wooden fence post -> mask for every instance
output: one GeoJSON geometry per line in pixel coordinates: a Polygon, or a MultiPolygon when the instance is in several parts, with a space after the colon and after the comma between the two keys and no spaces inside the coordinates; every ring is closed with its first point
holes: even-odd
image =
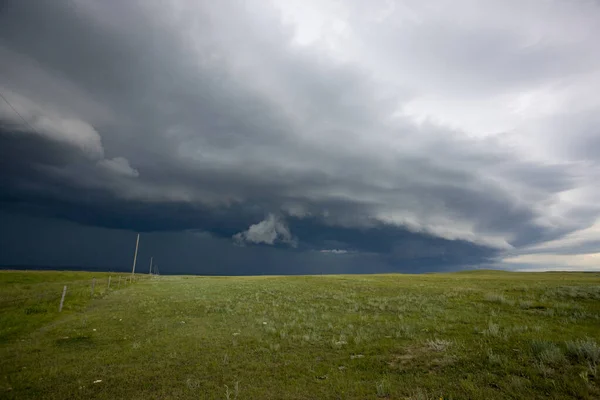
{"type": "Polygon", "coordinates": [[[93,278],[91,288],[91,294],[92,298],[94,294],[95,282],[96,282],[96,278],[93,278]]]}
{"type": "Polygon", "coordinates": [[[66,284],[63,289],[63,290],[59,307],[59,312],[62,312],[62,310],[66,293],[67,288],[66,284]]]}
{"type": "Polygon", "coordinates": [[[110,289],[111,277],[109,274],[108,283],[108,289],[110,289]]]}
{"type": "Polygon", "coordinates": [[[119,290],[120,288],[121,280],[121,276],[119,276],[118,285],[119,290]]]}

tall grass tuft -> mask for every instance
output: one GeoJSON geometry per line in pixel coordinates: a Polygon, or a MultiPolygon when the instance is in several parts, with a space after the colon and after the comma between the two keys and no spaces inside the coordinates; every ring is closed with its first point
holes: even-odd
{"type": "Polygon", "coordinates": [[[565,357],[562,351],[558,346],[551,342],[540,340],[533,340],[530,345],[532,352],[538,361],[548,365],[552,365],[556,366],[564,363],[565,357]]]}
{"type": "Polygon", "coordinates": [[[491,322],[488,323],[488,328],[482,331],[482,333],[486,336],[494,337],[498,337],[500,334],[500,327],[498,324],[491,322]]]}
{"type": "Polygon", "coordinates": [[[570,357],[580,362],[588,362],[595,366],[600,362],[600,347],[592,338],[583,339],[572,341],[566,341],[567,355],[570,357]]]}
{"type": "Polygon", "coordinates": [[[430,349],[434,351],[440,352],[444,351],[449,347],[452,345],[452,341],[440,339],[437,339],[433,340],[428,340],[426,343],[429,348],[430,349]]]}
{"type": "Polygon", "coordinates": [[[499,354],[494,353],[491,349],[488,349],[488,362],[493,365],[503,365],[505,362],[505,357],[499,354]]]}
{"type": "Polygon", "coordinates": [[[500,304],[506,304],[510,302],[505,298],[505,296],[504,295],[496,293],[489,293],[485,295],[485,300],[488,302],[500,304]]]}
{"type": "Polygon", "coordinates": [[[389,382],[388,380],[384,378],[376,383],[376,389],[377,397],[383,398],[391,396],[390,395],[390,387],[389,382]]]}

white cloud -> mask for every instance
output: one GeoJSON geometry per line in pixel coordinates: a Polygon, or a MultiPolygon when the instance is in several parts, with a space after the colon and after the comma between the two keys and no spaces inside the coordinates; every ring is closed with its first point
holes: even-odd
{"type": "Polygon", "coordinates": [[[320,250],[321,253],[338,254],[347,254],[348,252],[347,250],[339,249],[323,249],[325,250],[320,250]]]}
{"type": "Polygon", "coordinates": [[[574,254],[570,255],[558,254],[530,254],[506,258],[501,261],[509,265],[513,264],[518,266],[516,270],[537,270],[541,271],[560,270],[583,270],[600,271],[600,253],[589,253],[585,254],[574,254]]]}
{"type": "Polygon", "coordinates": [[[285,222],[279,217],[273,214],[269,214],[266,219],[256,224],[250,226],[246,231],[237,233],[233,237],[234,241],[239,244],[249,243],[260,244],[265,244],[272,245],[278,242],[287,244],[295,247],[296,241],[292,236],[285,222]]]}

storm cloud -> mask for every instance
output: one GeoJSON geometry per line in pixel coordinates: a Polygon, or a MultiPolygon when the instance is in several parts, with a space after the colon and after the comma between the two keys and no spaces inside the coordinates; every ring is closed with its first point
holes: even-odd
{"type": "MultiPolygon", "coordinates": [[[[203,256],[228,273],[251,273],[258,268],[242,267],[243,259],[254,266],[274,259],[272,273],[311,271],[290,264],[331,265],[332,272],[443,270],[491,264],[507,267],[551,265],[582,266],[581,259],[594,259],[600,240],[600,52],[595,51],[600,33],[600,3],[588,1],[411,1],[231,1],[139,0],[128,1],[58,0],[50,2],[7,1],[0,8],[0,205],[12,222],[3,224],[0,245],[8,249],[16,239],[9,234],[18,220],[93,229],[95,238],[115,232],[163,235],[170,240],[147,239],[164,254],[180,254],[180,269],[200,273],[197,255],[181,246],[203,247],[203,256]]],[[[57,239],[46,237],[50,249],[61,255],[57,239]]],[[[16,256],[0,258],[0,263],[19,263],[16,256]]],[[[65,247],[63,263],[88,261],[70,261],[65,247]]]]}

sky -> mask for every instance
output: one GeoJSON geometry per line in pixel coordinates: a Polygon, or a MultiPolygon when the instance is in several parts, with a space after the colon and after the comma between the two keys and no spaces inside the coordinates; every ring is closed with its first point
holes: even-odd
{"type": "Polygon", "coordinates": [[[165,273],[236,274],[427,272],[493,267],[514,270],[600,270],[600,52],[600,3],[595,0],[458,0],[406,1],[384,0],[196,0],[57,0],[41,2],[10,0],[0,6],[0,265],[77,266],[112,269],[130,269],[136,233],[140,232],[140,266],[154,256],[165,273]]]}

